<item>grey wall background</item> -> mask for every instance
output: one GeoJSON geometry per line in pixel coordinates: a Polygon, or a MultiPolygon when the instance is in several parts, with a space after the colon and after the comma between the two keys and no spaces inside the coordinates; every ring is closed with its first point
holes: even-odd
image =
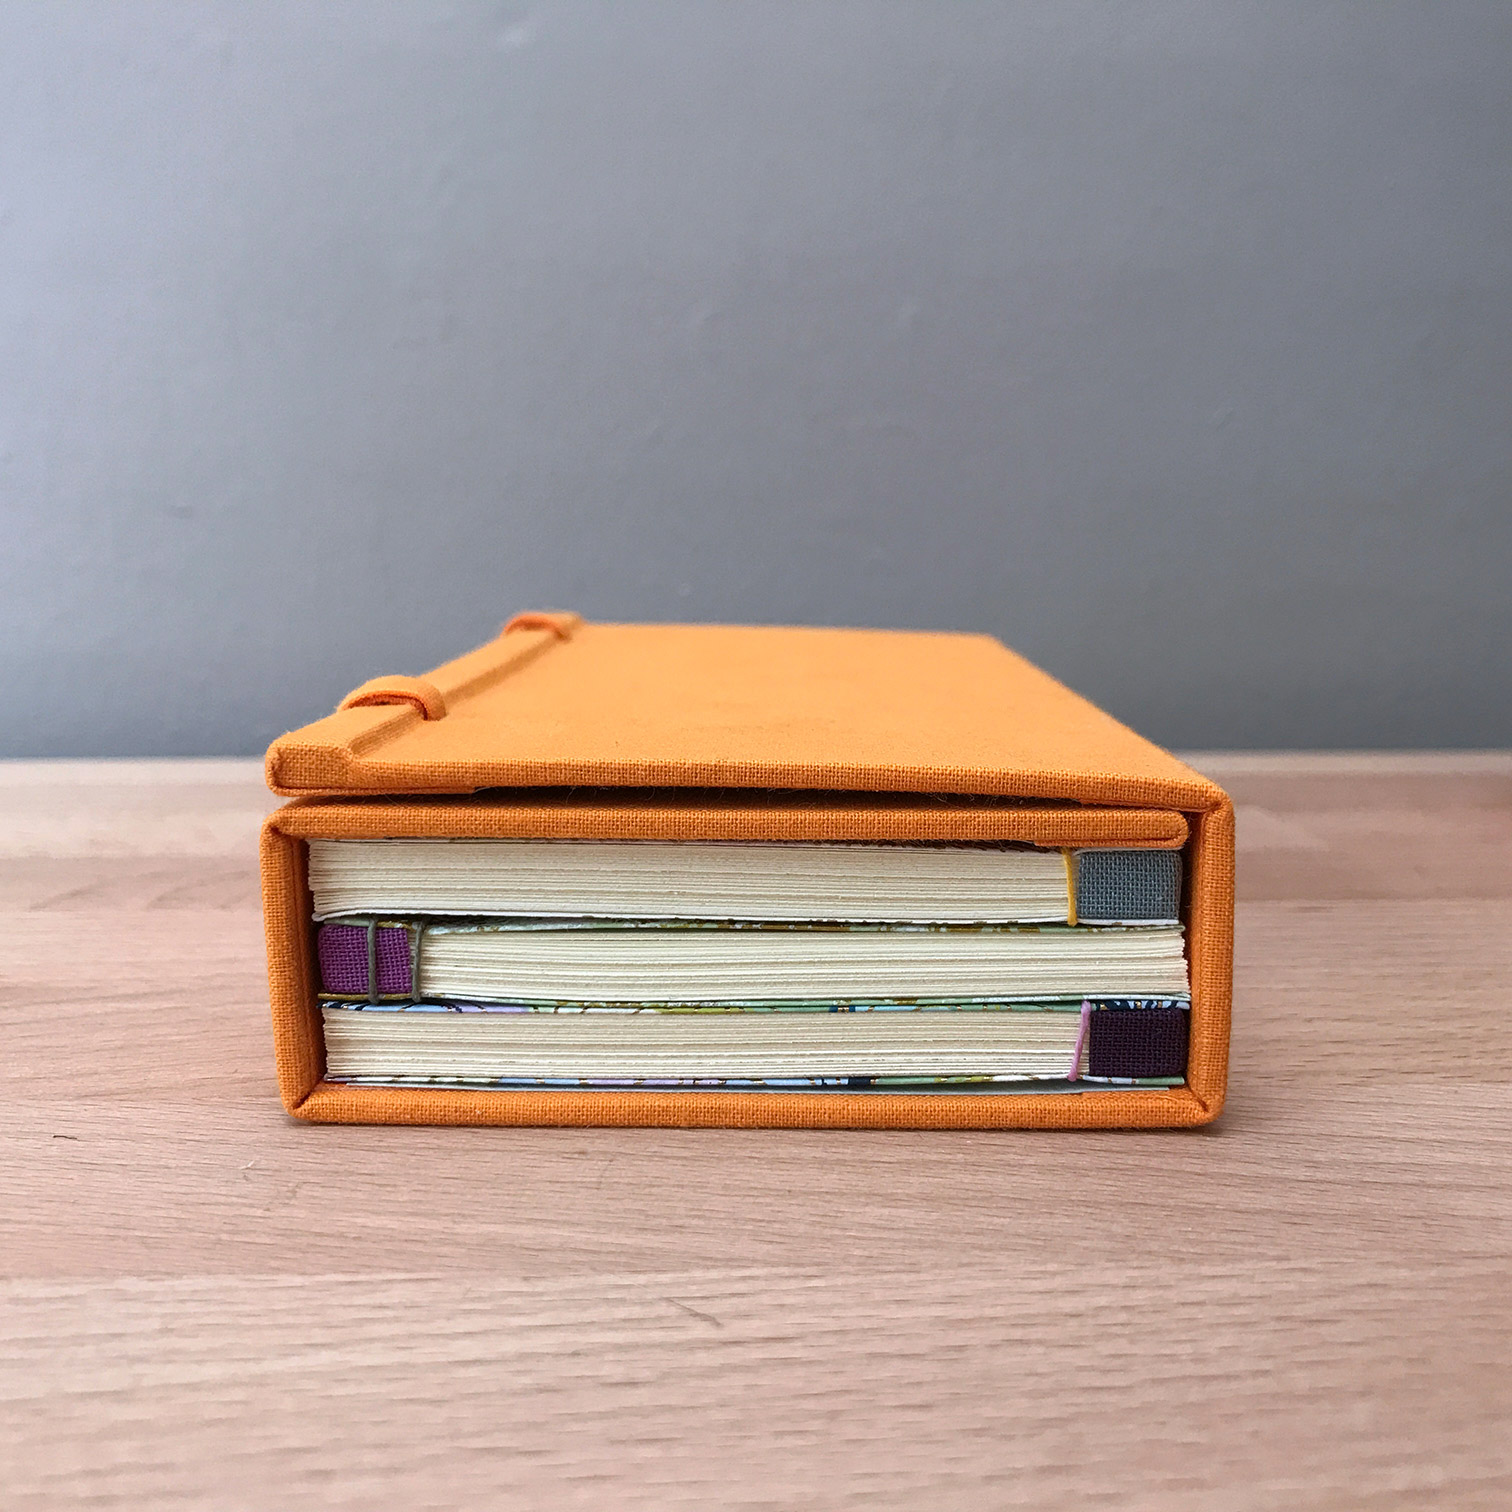
{"type": "Polygon", "coordinates": [[[519,607],[571,606],[592,617],[972,627],[998,634],[1156,738],[1178,746],[1512,744],[1512,8],[1503,3],[840,3],[380,3],[66,4],[0,6],[0,752],[13,755],[250,754],[375,672],[420,670],[479,641],[519,607]]]}

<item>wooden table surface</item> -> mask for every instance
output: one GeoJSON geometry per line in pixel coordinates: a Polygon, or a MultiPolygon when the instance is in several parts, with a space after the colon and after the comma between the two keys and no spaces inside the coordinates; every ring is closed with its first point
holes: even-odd
{"type": "Polygon", "coordinates": [[[275,1099],[252,846],[266,798],[255,763],[0,764],[0,976],[5,1031],[0,1263],[0,1503],[7,1508],[1056,1508],[1184,1509],[1512,1508],[1512,755],[1197,757],[1240,803],[1240,917],[1230,1107],[1210,1130],[1136,1134],[945,1134],[314,1128],[287,1120],[275,1099]]]}

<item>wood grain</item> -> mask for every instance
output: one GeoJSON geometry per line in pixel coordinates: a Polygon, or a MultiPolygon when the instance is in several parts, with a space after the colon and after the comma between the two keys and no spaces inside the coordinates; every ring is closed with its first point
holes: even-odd
{"type": "Polygon", "coordinates": [[[1240,904],[1232,1098],[1216,1127],[1183,1133],[1014,1135],[322,1128],[292,1124],[278,1109],[271,1066],[251,835],[268,801],[251,762],[0,765],[0,974],[5,1032],[0,1152],[0,1502],[8,1508],[512,1507],[965,1508],[1502,1508],[1512,1505],[1511,1048],[1505,1032],[1512,961],[1512,755],[1418,756],[1209,756],[1199,761],[1240,803],[1240,904]]]}

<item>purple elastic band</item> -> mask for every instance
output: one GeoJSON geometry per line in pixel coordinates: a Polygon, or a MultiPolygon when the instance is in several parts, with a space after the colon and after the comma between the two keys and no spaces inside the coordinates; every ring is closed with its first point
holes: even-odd
{"type": "Polygon", "coordinates": [[[1081,1009],[1079,1032],[1072,1055],[1070,1068],[1067,1079],[1071,1081],[1080,1080],[1080,1066],[1088,1037],[1093,1008],[1090,1000],[1084,1000],[1081,1009]]]}

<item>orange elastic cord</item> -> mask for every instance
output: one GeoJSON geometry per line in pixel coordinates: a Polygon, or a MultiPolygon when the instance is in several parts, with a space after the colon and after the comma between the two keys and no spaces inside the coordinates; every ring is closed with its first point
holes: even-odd
{"type": "Polygon", "coordinates": [[[502,627],[501,636],[517,630],[550,630],[561,640],[570,639],[573,633],[583,625],[582,617],[572,612],[555,612],[527,611],[515,615],[502,627]]]}
{"type": "Polygon", "coordinates": [[[1066,848],[1062,852],[1066,872],[1067,894],[1067,921],[1069,925],[1076,926],[1078,922],[1076,895],[1076,856],[1073,850],[1066,848]]]}
{"type": "Polygon", "coordinates": [[[348,693],[338,706],[338,710],[369,706],[410,704],[427,720],[443,719],[447,711],[445,700],[439,689],[427,680],[408,676],[392,675],[371,679],[348,693]]]}

